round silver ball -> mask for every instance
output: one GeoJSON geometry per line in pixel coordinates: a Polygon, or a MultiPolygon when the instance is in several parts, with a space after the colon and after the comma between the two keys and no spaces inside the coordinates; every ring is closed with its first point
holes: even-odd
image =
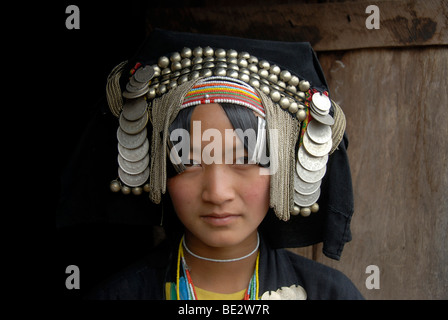
{"type": "Polygon", "coordinates": [[[300,209],[300,214],[304,217],[308,217],[311,213],[311,211],[309,207],[305,207],[300,209]]]}
{"type": "Polygon", "coordinates": [[[167,68],[170,62],[169,58],[165,56],[163,56],[158,59],[158,66],[162,69],[163,69],[167,68]]]}
{"type": "Polygon", "coordinates": [[[181,51],[181,57],[184,58],[190,58],[192,54],[192,50],[190,48],[184,47],[181,51]]]}
{"type": "Polygon", "coordinates": [[[203,51],[203,55],[206,57],[212,57],[214,54],[214,50],[209,46],[208,46],[204,48],[203,51]]]}
{"type": "Polygon", "coordinates": [[[120,191],[121,189],[121,185],[118,180],[113,180],[110,184],[110,190],[115,193],[120,191]]]}
{"type": "Polygon", "coordinates": [[[290,213],[291,215],[296,216],[300,213],[300,207],[296,206],[294,206],[292,211],[290,213]]]}
{"type": "Polygon", "coordinates": [[[131,193],[131,188],[125,185],[123,185],[121,189],[122,193],[126,195],[131,193]]]}
{"type": "Polygon", "coordinates": [[[279,102],[281,98],[281,94],[277,91],[272,91],[270,94],[271,99],[275,102],[279,102]]]}
{"type": "Polygon", "coordinates": [[[284,70],[280,72],[280,77],[284,82],[288,82],[291,78],[292,76],[290,72],[286,70],[284,70]]]}
{"type": "Polygon", "coordinates": [[[144,190],[140,187],[136,187],[132,188],[132,193],[135,195],[141,195],[143,191],[144,190]]]}
{"type": "Polygon", "coordinates": [[[281,107],[281,108],[286,110],[287,109],[290,107],[290,102],[288,98],[284,97],[282,97],[279,102],[279,104],[281,107]]]}
{"type": "Polygon", "coordinates": [[[201,47],[195,47],[197,48],[193,49],[193,56],[197,57],[201,57],[203,54],[203,48],[201,47]]]}
{"type": "Polygon", "coordinates": [[[299,90],[303,92],[307,92],[308,91],[310,87],[310,83],[309,82],[305,80],[301,80],[299,83],[299,90]]]}
{"type": "Polygon", "coordinates": [[[175,52],[170,56],[170,60],[172,63],[176,62],[180,62],[181,60],[181,56],[179,52],[175,52]]]}
{"type": "Polygon", "coordinates": [[[306,114],[305,110],[301,109],[300,109],[297,113],[296,115],[298,120],[300,121],[304,121],[306,118],[306,114]]]}

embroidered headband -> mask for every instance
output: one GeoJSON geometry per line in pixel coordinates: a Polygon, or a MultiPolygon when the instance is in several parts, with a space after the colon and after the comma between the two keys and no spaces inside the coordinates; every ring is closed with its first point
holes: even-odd
{"type": "Polygon", "coordinates": [[[264,118],[265,116],[264,108],[262,104],[259,96],[255,90],[242,81],[224,77],[210,77],[197,82],[195,86],[188,92],[184,99],[181,109],[201,104],[220,103],[231,103],[247,107],[255,112],[264,118]]]}

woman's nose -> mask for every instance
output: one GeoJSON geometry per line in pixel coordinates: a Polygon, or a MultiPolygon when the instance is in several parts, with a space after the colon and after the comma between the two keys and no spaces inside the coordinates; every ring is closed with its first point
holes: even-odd
{"type": "Polygon", "coordinates": [[[205,177],[203,185],[202,199],[206,202],[212,203],[216,205],[220,205],[226,202],[233,200],[235,195],[235,191],[234,189],[235,185],[230,170],[227,169],[228,165],[224,164],[213,164],[206,167],[204,177],[205,177]]]}

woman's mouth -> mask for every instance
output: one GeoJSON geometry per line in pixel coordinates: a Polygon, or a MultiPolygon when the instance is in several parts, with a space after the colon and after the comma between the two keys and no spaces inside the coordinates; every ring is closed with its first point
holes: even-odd
{"type": "Polygon", "coordinates": [[[224,214],[213,214],[205,215],[201,216],[201,219],[205,222],[213,226],[225,226],[230,224],[234,222],[239,218],[240,218],[240,215],[223,213],[224,214]]]}

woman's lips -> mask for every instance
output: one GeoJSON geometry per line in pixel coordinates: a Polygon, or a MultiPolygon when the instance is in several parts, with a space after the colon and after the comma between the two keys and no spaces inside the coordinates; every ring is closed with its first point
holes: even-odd
{"type": "Polygon", "coordinates": [[[205,222],[214,226],[225,226],[230,224],[236,221],[240,216],[241,215],[229,214],[212,214],[208,215],[205,215],[201,216],[204,222],[205,222]]]}

